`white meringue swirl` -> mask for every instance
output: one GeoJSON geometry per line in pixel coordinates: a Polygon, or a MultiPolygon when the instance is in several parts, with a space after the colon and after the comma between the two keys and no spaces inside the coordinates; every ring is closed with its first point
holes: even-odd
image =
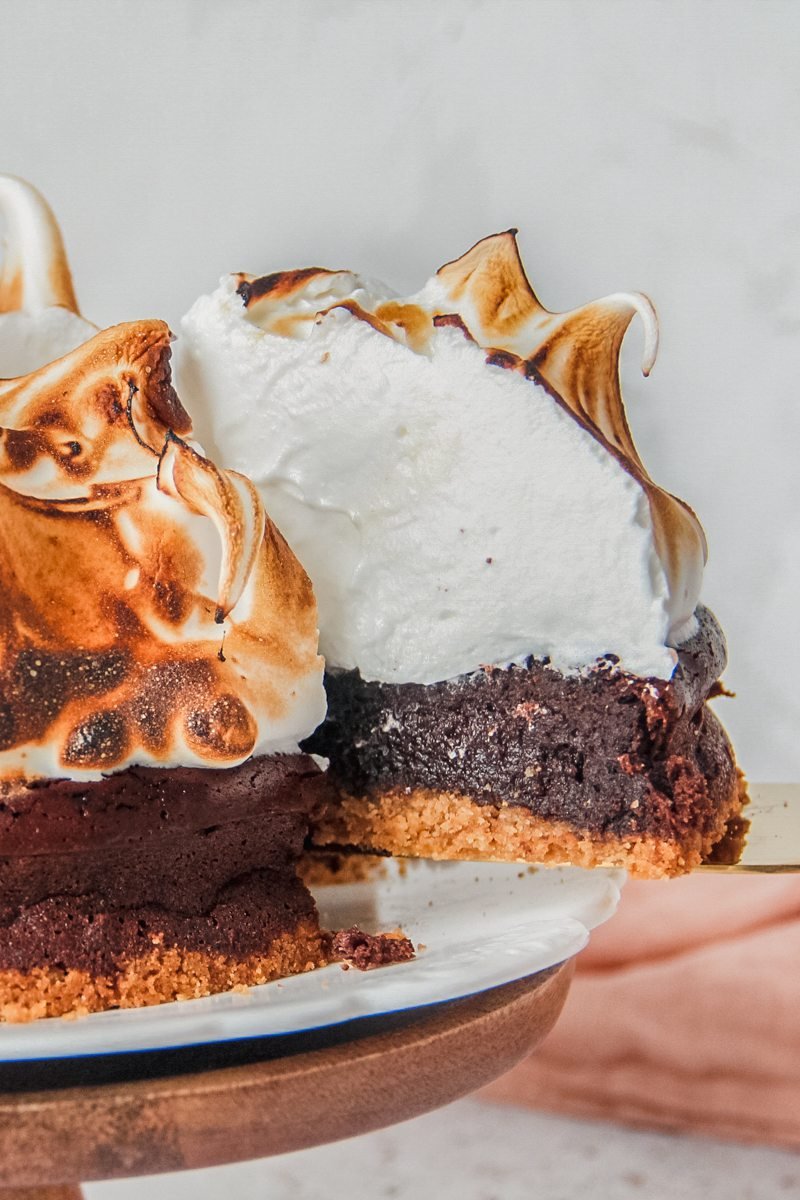
{"type": "Polygon", "coordinates": [[[261,277],[229,276],[212,295],[200,298],[181,323],[184,343],[180,377],[191,394],[198,432],[219,460],[249,474],[312,577],[320,606],[321,649],[333,667],[358,668],[366,679],[428,683],[536,654],[568,672],[585,668],[609,653],[635,674],[665,678],[675,669],[675,646],[692,632],[705,555],[703,531],[689,508],[652,484],[633,445],[619,391],[618,354],[625,331],[637,312],[646,324],[645,373],[654,361],[658,331],[651,303],[640,294],[615,295],[567,314],[551,314],[539,304],[523,272],[513,230],[479,243],[408,299],[350,273],[313,268],[261,277]]]}

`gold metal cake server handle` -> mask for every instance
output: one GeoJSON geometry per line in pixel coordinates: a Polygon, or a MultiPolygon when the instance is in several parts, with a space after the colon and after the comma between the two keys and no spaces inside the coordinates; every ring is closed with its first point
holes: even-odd
{"type": "Polygon", "coordinates": [[[706,871],[775,873],[800,872],[800,783],[763,783],[749,785],[750,802],[743,811],[741,824],[738,830],[732,830],[728,841],[730,853],[726,853],[724,841],[721,850],[715,849],[713,861],[703,863],[699,869],[706,871]],[[742,850],[741,845],[742,834],[747,839],[742,850]]]}

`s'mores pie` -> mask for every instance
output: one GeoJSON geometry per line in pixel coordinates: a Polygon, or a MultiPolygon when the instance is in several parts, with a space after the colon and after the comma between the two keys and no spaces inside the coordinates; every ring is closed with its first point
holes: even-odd
{"type": "Polygon", "coordinates": [[[618,357],[623,337],[634,315],[644,324],[644,373],[656,360],[657,322],[651,303],[641,294],[616,294],[566,314],[546,311],[527,282],[513,230],[484,239],[408,298],[347,271],[317,268],[223,278],[217,291],[198,300],[183,321],[183,376],[192,393],[199,434],[225,464],[248,473],[313,579],[320,606],[321,648],[327,661],[328,716],[307,746],[327,758],[340,795],[316,823],[317,844],[407,855],[620,866],[639,876],[680,875],[707,857],[743,806],[744,790],[727,735],[709,707],[727,656],[716,618],[698,602],[707,542],[693,510],[652,482],[634,445],[620,394],[618,357]]]}
{"type": "Polygon", "coordinates": [[[170,331],[162,321],[142,320],[97,331],[77,313],[66,259],[54,219],[41,197],[19,180],[1,180],[0,209],[10,235],[0,277],[0,371],[0,410],[0,1017],[13,1020],[150,1004],[261,982],[323,964],[330,956],[330,939],[321,932],[313,900],[294,870],[326,782],[316,761],[298,747],[324,717],[323,662],[318,653],[316,604],[309,579],[266,513],[258,492],[245,476],[218,468],[191,439],[191,422],[170,381],[170,331]]]}

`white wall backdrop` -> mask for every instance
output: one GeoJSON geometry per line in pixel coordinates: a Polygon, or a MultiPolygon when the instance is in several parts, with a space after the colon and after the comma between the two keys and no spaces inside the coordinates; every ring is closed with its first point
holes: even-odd
{"type": "Polygon", "coordinates": [[[338,1],[73,0],[69,5],[32,0],[0,0],[0,169],[27,176],[47,194],[61,219],[84,312],[101,324],[148,315],[176,319],[228,269],[262,271],[313,264],[354,267],[408,290],[486,233],[517,224],[532,283],[547,306],[566,309],[614,290],[644,289],[660,309],[663,339],[660,359],[650,381],[638,377],[636,333],[626,350],[626,392],[633,429],[653,476],[695,505],[712,547],[704,595],[725,626],[731,647],[727,682],[739,696],[719,705],[751,778],[800,778],[800,466],[800,89],[800,6],[792,0],[351,0],[338,1]]]}

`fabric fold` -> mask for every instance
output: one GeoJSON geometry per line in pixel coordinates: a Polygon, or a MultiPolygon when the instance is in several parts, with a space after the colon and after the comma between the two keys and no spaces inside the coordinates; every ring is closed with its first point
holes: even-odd
{"type": "Polygon", "coordinates": [[[487,1098],[584,1116],[607,1118],[637,1125],[693,1132],[745,1141],[800,1146],[800,1003],[800,881],[791,877],[694,876],[682,880],[627,885],[617,917],[597,931],[579,961],[575,981],[559,1024],[537,1053],[482,1093],[487,1098]]]}

